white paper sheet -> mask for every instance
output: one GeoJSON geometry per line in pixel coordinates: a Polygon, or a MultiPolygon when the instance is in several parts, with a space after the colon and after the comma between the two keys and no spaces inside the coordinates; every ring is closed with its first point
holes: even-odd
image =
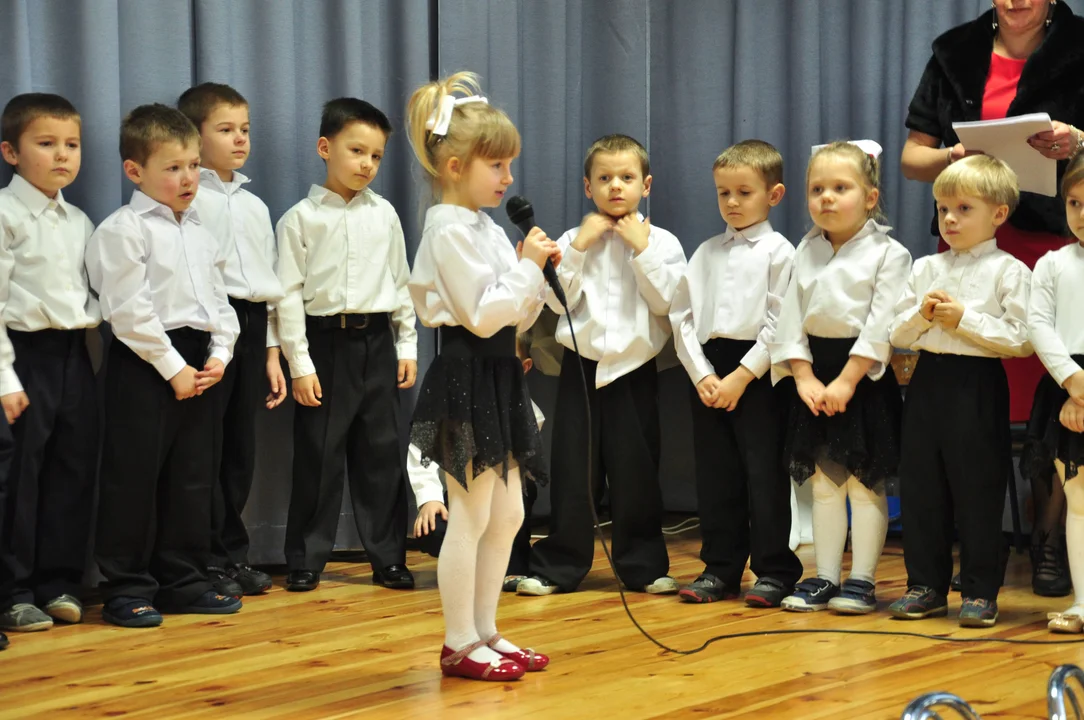
{"type": "Polygon", "coordinates": [[[1027,138],[1037,133],[1052,130],[1051,117],[1046,113],[1033,113],[996,120],[953,123],[953,127],[965,149],[978,150],[998,158],[1011,167],[1017,174],[1021,190],[1049,196],[1057,196],[1057,161],[1045,157],[1027,143],[1027,138]]]}

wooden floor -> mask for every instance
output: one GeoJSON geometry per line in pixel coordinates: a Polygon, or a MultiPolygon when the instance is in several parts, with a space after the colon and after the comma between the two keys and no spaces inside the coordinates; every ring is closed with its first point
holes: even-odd
{"type": "MultiPolygon", "coordinates": [[[[408,559],[418,578],[418,590],[402,593],[371,586],[367,566],[336,562],[317,592],[294,594],[277,586],[264,597],[246,598],[243,612],[225,619],[169,615],[163,628],[130,631],[103,624],[99,607],[90,609],[85,624],[11,637],[11,648],[0,653],[0,718],[124,717],[129,718],[461,718],[514,717],[579,718],[898,718],[907,701],[928,690],[947,690],[967,698],[985,718],[1045,718],[1044,686],[1053,668],[1062,663],[1084,664],[1084,646],[967,644],[898,637],[839,635],[762,636],[718,642],[700,654],[684,657],[663,652],[638,635],[623,612],[615,586],[599,550],[595,569],[579,593],[541,598],[502,596],[501,627],[510,640],[548,652],[552,668],[506,685],[442,678],[437,667],[443,629],[433,560],[412,551],[408,559]]],[[[1068,607],[1067,601],[1036,598],[1027,589],[1027,566],[1022,555],[1012,559],[998,627],[990,631],[963,631],[946,618],[905,624],[880,613],[858,619],[752,610],[737,601],[701,606],[681,605],[674,597],[630,597],[637,618],[666,643],[690,649],[714,634],[793,628],[831,628],[914,631],[955,636],[1051,639],[1045,628],[1045,612],[1068,607]]],[[[700,571],[696,530],[669,538],[674,576],[688,582],[700,571]]],[[[889,546],[879,572],[881,608],[901,593],[905,575],[899,549],[889,546]]],[[[811,568],[811,553],[803,550],[803,561],[811,568]]],[[[953,615],[960,596],[951,599],[953,615]]]]}

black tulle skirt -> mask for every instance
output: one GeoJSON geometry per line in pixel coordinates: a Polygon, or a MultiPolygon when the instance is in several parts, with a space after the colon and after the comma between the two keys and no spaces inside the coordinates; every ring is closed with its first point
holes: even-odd
{"type": "Polygon", "coordinates": [[[459,326],[440,327],[440,353],[426,372],[418,397],[411,425],[411,442],[419,449],[423,465],[427,467],[433,462],[467,489],[467,470],[470,465],[474,477],[494,468],[506,480],[510,459],[519,465],[522,477],[543,484],[548,480],[541,435],[534,412],[522,366],[516,355],[515,327],[506,327],[490,338],[480,338],[459,326]]]}
{"type": "MultiPolygon", "coordinates": [[[[1020,463],[1021,475],[1049,491],[1055,474],[1054,459],[1060,460],[1066,466],[1066,478],[1073,478],[1084,465],[1084,434],[1074,432],[1064,427],[1059,420],[1062,407],[1069,398],[1069,393],[1058,385],[1047,373],[1040,381],[1035,394],[1020,463]]],[[[1084,355],[1073,355],[1073,360],[1084,367],[1084,355]]]]}
{"type": "MultiPolygon", "coordinates": [[[[817,463],[825,459],[840,465],[870,489],[898,473],[902,411],[902,396],[894,373],[890,366],[876,383],[865,376],[858,384],[846,411],[830,417],[822,413],[815,417],[797,394],[796,388],[792,389],[784,454],[791,477],[801,485],[814,474],[817,463]]],[[[809,344],[813,359],[813,373],[826,386],[838,376],[848,361],[855,339],[820,338],[809,336],[809,344]]]]}

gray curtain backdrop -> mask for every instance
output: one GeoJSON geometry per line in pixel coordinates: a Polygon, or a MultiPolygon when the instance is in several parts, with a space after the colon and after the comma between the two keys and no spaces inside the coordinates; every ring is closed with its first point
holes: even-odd
{"type": "MultiPolygon", "coordinates": [[[[644,213],[680,238],[689,256],[703,240],[722,230],[710,170],[714,156],[731,143],[754,136],[774,143],[785,155],[787,195],[771,221],[795,243],[810,226],[804,202],[804,173],[810,145],[832,139],[870,137],[884,145],[883,188],[886,211],[899,239],[918,257],[936,247],[928,234],[929,186],[905,181],[898,170],[906,107],[938,34],[990,7],[980,0],[437,0],[438,57],[430,58],[430,1],[420,0],[0,0],[0,103],[26,91],[58,92],[73,101],[83,115],[83,169],[66,195],[97,222],[128,200],[132,187],[122,178],[116,136],[122,115],[142,102],[172,103],[191,84],[210,80],[229,83],[247,96],[253,122],[253,153],[243,172],[253,178],[251,186],[277,218],[325,176],[315,149],[321,104],[338,95],[358,95],[384,109],[399,130],[410,91],[427,79],[432,58],[442,74],[465,68],[480,72],[489,100],[507,110],[523,134],[525,148],[514,166],[515,191],[531,198],[540,224],[555,238],[593,208],[582,191],[582,155],[599,135],[623,131],[641,140],[650,150],[655,185],[644,213]]],[[[253,562],[280,563],[291,472],[291,402],[263,415],[257,477],[247,516],[253,538],[253,562]]],[[[679,367],[662,373],[664,456],[661,476],[669,509],[695,509],[689,438],[686,378],[679,367]]],[[[395,204],[404,224],[411,257],[419,239],[424,196],[404,134],[396,132],[374,189],[395,204]]],[[[533,372],[531,382],[543,411],[552,418],[556,379],[533,372]]],[[[359,546],[347,505],[338,536],[343,548],[359,546]]],[[[433,354],[432,334],[422,331],[421,365],[424,370],[433,354]]],[[[413,395],[406,395],[402,423],[405,428],[413,395]]],[[[516,237],[500,208],[493,215],[516,237]]],[[[1076,13],[1084,12],[1084,0],[1068,0],[1076,13]]],[[[545,490],[536,510],[549,511],[545,490]]]]}

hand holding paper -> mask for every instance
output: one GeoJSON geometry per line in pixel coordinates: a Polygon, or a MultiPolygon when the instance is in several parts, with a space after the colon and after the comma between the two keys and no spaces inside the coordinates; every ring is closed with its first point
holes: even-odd
{"type": "Polygon", "coordinates": [[[953,128],[964,147],[971,151],[977,150],[998,158],[1011,167],[1018,176],[1021,190],[1050,196],[1057,196],[1056,160],[1043,156],[1029,143],[1029,139],[1036,134],[1050,132],[1055,128],[1048,113],[1034,113],[996,120],[953,123],[953,128]]]}

